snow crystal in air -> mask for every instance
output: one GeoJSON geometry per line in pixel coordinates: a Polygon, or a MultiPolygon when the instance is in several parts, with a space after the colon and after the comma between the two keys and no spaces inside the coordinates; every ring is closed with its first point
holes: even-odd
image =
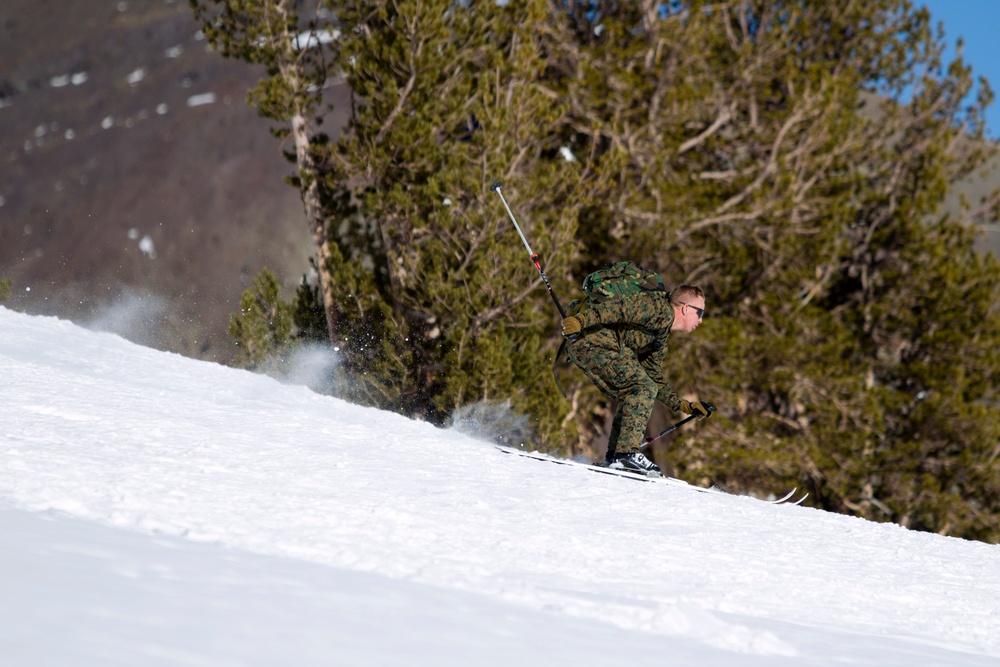
{"type": "Polygon", "coordinates": [[[150,235],[145,235],[139,242],[139,249],[151,259],[156,259],[156,254],[153,240],[150,235]]]}

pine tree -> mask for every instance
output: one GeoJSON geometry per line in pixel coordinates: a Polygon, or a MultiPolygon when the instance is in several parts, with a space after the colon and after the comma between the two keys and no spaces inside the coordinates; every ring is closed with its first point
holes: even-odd
{"type": "Polygon", "coordinates": [[[200,22],[208,42],[224,56],[264,66],[267,74],[248,95],[248,102],[261,116],[280,122],[273,132],[279,139],[292,138],[297,173],[289,181],[299,189],[307,222],[315,245],[315,264],[320,276],[318,283],[331,337],[337,330],[338,311],[329,287],[328,211],[324,210],[320,188],[325,172],[316,148],[325,144],[326,138],[314,130],[323,118],[319,114],[323,104],[322,92],[327,79],[335,76],[337,28],[321,17],[321,1],[311,2],[313,15],[311,19],[295,0],[189,0],[196,19],[200,22]]]}
{"type": "Polygon", "coordinates": [[[412,361],[397,363],[402,372],[393,377],[395,393],[423,404],[425,415],[439,419],[465,404],[512,399],[515,408],[533,414],[541,439],[559,445],[568,406],[557,395],[550,373],[552,355],[557,345],[557,316],[498,198],[488,190],[492,180],[499,177],[550,277],[564,287],[576,249],[575,234],[579,210],[588,203],[590,175],[560,154],[568,104],[538,81],[546,67],[545,36],[539,34],[549,8],[545,2],[475,3],[467,6],[438,0],[421,2],[349,2],[339,20],[355,27],[342,45],[347,79],[358,99],[356,117],[337,145],[337,163],[345,166],[340,181],[356,183],[351,194],[360,215],[343,219],[371,243],[364,247],[373,256],[382,307],[397,325],[394,349],[409,351],[412,361]]]}
{"type": "Polygon", "coordinates": [[[253,279],[251,287],[244,292],[241,300],[239,313],[232,316],[229,324],[228,333],[239,349],[239,363],[248,368],[258,368],[270,360],[279,356],[285,352],[292,340],[292,312],[290,306],[280,299],[280,284],[273,273],[266,268],[253,279]]]}
{"type": "Polygon", "coordinates": [[[588,211],[587,252],[638,259],[679,282],[700,283],[708,290],[710,316],[693,339],[676,341],[669,371],[677,387],[718,403],[721,413],[668,455],[682,475],[739,489],[774,490],[793,481],[810,485],[817,505],[930,530],[1000,540],[996,403],[997,271],[995,263],[974,255],[968,230],[933,215],[949,184],[970,171],[992,150],[982,139],[982,109],[992,98],[987,85],[971,109],[962,109],[972,76],[960,60],[943,69],[940,38],[930,29],[928,13],[896,0],[846,4],[804,0],[738,0],[655,5],[572,3],[562,17],[558,71],[568,84],[577,142],[597,155],[595,170],[615,174],[606,205],[588,211]]]}

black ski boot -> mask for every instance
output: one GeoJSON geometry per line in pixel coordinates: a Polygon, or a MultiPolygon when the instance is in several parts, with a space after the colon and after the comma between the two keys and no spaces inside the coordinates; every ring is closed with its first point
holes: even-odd
{"type": "Polygon", "coordinates": [[[649,477],[663,477],[662,472],[658,466],[643,455],[639,450],[631,452],[615,453],[613,461],[607,466],[612,469],[622,470],[639,474],[649,477]]]}

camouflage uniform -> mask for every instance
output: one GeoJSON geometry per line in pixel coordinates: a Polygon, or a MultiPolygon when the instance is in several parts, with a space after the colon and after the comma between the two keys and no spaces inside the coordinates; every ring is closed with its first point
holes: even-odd
{"type": "Polygon", "coordinates": [[[608,444],[608,451],[622,454],[638,450],[652,411],[653,401],[657,400],[677,412],[682,400],[664,380],[662,367],[667,351],[667,342],[674,319],[674,311],[665,292],[653,291],[626,298],[614,299],[592,306],[577,315],[583,325],[578,339],[569,345],[569,356],[604,394],[619,400],[608,444]]]}

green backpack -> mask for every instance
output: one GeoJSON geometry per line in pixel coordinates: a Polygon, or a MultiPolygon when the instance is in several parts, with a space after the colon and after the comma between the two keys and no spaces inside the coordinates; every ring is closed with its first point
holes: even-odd
{"type": "MultiPolygon", "coordinates": [[[[662,278],[656,273],[630,261],[622,261],[615,263],[610,263],[604,268],[587,275],[581,285],[586,298],[572,301],[567,308],[567,314],[574,315],[584,311],[590,307],[618,298],[629,298],[644,292],[653,291],[667,291],[662,278]]],[[[558,388],[565,398],[566,394],[556,374],[556,366],[565,349],[567,342],[564,338],[553,362],[553,375],[558,388]]]]}
{"type": "Polygon", "coordinates": [[[625,298],[649,291],[666,291],[665,285],[658,274],[630,261],[623,261],[612,264],[608,264],[605,268],[590,274],[583,281],[582,288],[589,301],[590,305],[595,305],[617,298],[625,298]]]}

